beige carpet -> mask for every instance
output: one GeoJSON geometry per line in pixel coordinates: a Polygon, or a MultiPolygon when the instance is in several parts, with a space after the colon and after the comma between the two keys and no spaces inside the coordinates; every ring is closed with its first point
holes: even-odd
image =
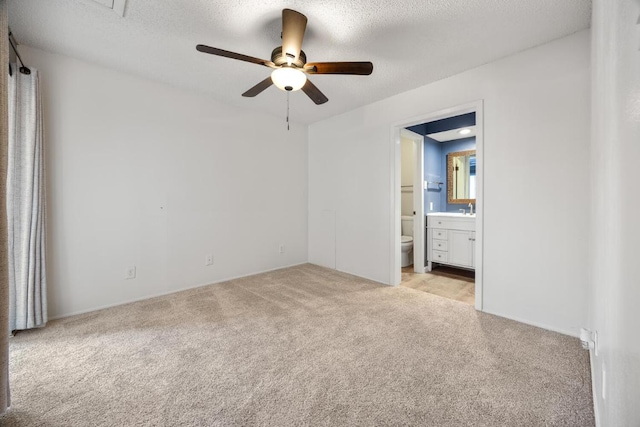
{"type": "Polygon", "coordinates": [[[46,329],[21,333],[11,339],[12,408],[0,421],[3,426],[226,426],[354,425],[487,426],[593,426],[588,354],[579,347],[579,340],[474,311],[469,305],[406,288],[393,288],[311,265],[303,265],[52,322],[46,329]]]}

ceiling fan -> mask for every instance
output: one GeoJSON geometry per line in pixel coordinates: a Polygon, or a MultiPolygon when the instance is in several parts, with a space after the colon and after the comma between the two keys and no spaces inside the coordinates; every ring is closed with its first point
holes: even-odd
{"type": "Polygon", "coordinates": [[[272,52],[270,61],[199,44],[195,48],[201,52],[248,62],[268,67],[273,69],[271,76],[262,81],[241,95],[245,97],[255,97],[273,84],[285,91],[295,91],[301,89],[314,103],[319,105],[328,101],[327,97],[312,83],[307,78],[307,74],[335,74],[358,75],[371,75],[374,65],[370,62],[306,62],[306,54],[301,49],[307,23],[307,17],[299,12],[289,9],[282,9],[282,45],[275,48],[272,52]]]}

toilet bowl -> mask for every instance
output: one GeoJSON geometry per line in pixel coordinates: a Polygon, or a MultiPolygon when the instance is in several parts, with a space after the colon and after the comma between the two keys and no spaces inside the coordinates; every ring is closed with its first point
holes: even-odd
{"type": "Polygon", "coordinates": [[[407,267],[413,264],[413,216],[402,216],[401,219],[402,230],[401,243],[401,267],[407,267]]]}
{"type": "Polygon", "coordinates": [[[401,267],[407,267],[413,264],[413,238],[408,236],[401,236],[401,267]]]}

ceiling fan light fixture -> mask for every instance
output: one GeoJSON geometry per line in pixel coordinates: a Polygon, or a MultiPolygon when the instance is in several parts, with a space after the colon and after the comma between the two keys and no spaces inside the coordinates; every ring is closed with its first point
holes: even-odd
{"type": "Polygon", "coordinates": [[[289,67],[282,67],[274,70],[271,75],[271,78],[274,84],[280,89],[286,91],[296,91],[301,89],[305,85],[307,78],[305,74],[297,68],[289,67]]]}

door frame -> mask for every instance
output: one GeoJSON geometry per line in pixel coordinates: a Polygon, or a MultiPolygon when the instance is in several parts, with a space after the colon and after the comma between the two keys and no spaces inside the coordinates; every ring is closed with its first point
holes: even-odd
{"type": "Polygon", "coordinates": [[[413,240],[414,244],[413,251],[413,260],[414,272],[423,274],[426,270],[425,261],[425,254],[426,248],[425,241],[426,237],[424,231],[426,226],[424,212],[424,192],[423,188],[424,176],[424,137],[414,132],[401,128],[400,133],[401,137],[412,141],[412,148],[414,159],[413,190],[412,204],[414,221],[413,234],[413,240]]]}
{"type": "MultiPolygon", "coordinates": [[[[390,148],[391,152],[390,179],[390,234],[389,238],[390,246],[390,276],[389,283],[394,286],[398,286],[401,282],[401,250],[401,173],[400,135],[402,129],[419,124],[472,112],[476,112],[476,237],[475,258],[476,262],[475,275],[475,310],[483,311],[483,281],[484,199],[484,134],[483,99],[469,103],[451,107],[412,117],[393,123],[390,130],[390,148]]],[[[423,202],[422,212],[423,222],[425,215],[423,202]]],[[[420,214],[416,210],[416,215],[420,214]]]]}

